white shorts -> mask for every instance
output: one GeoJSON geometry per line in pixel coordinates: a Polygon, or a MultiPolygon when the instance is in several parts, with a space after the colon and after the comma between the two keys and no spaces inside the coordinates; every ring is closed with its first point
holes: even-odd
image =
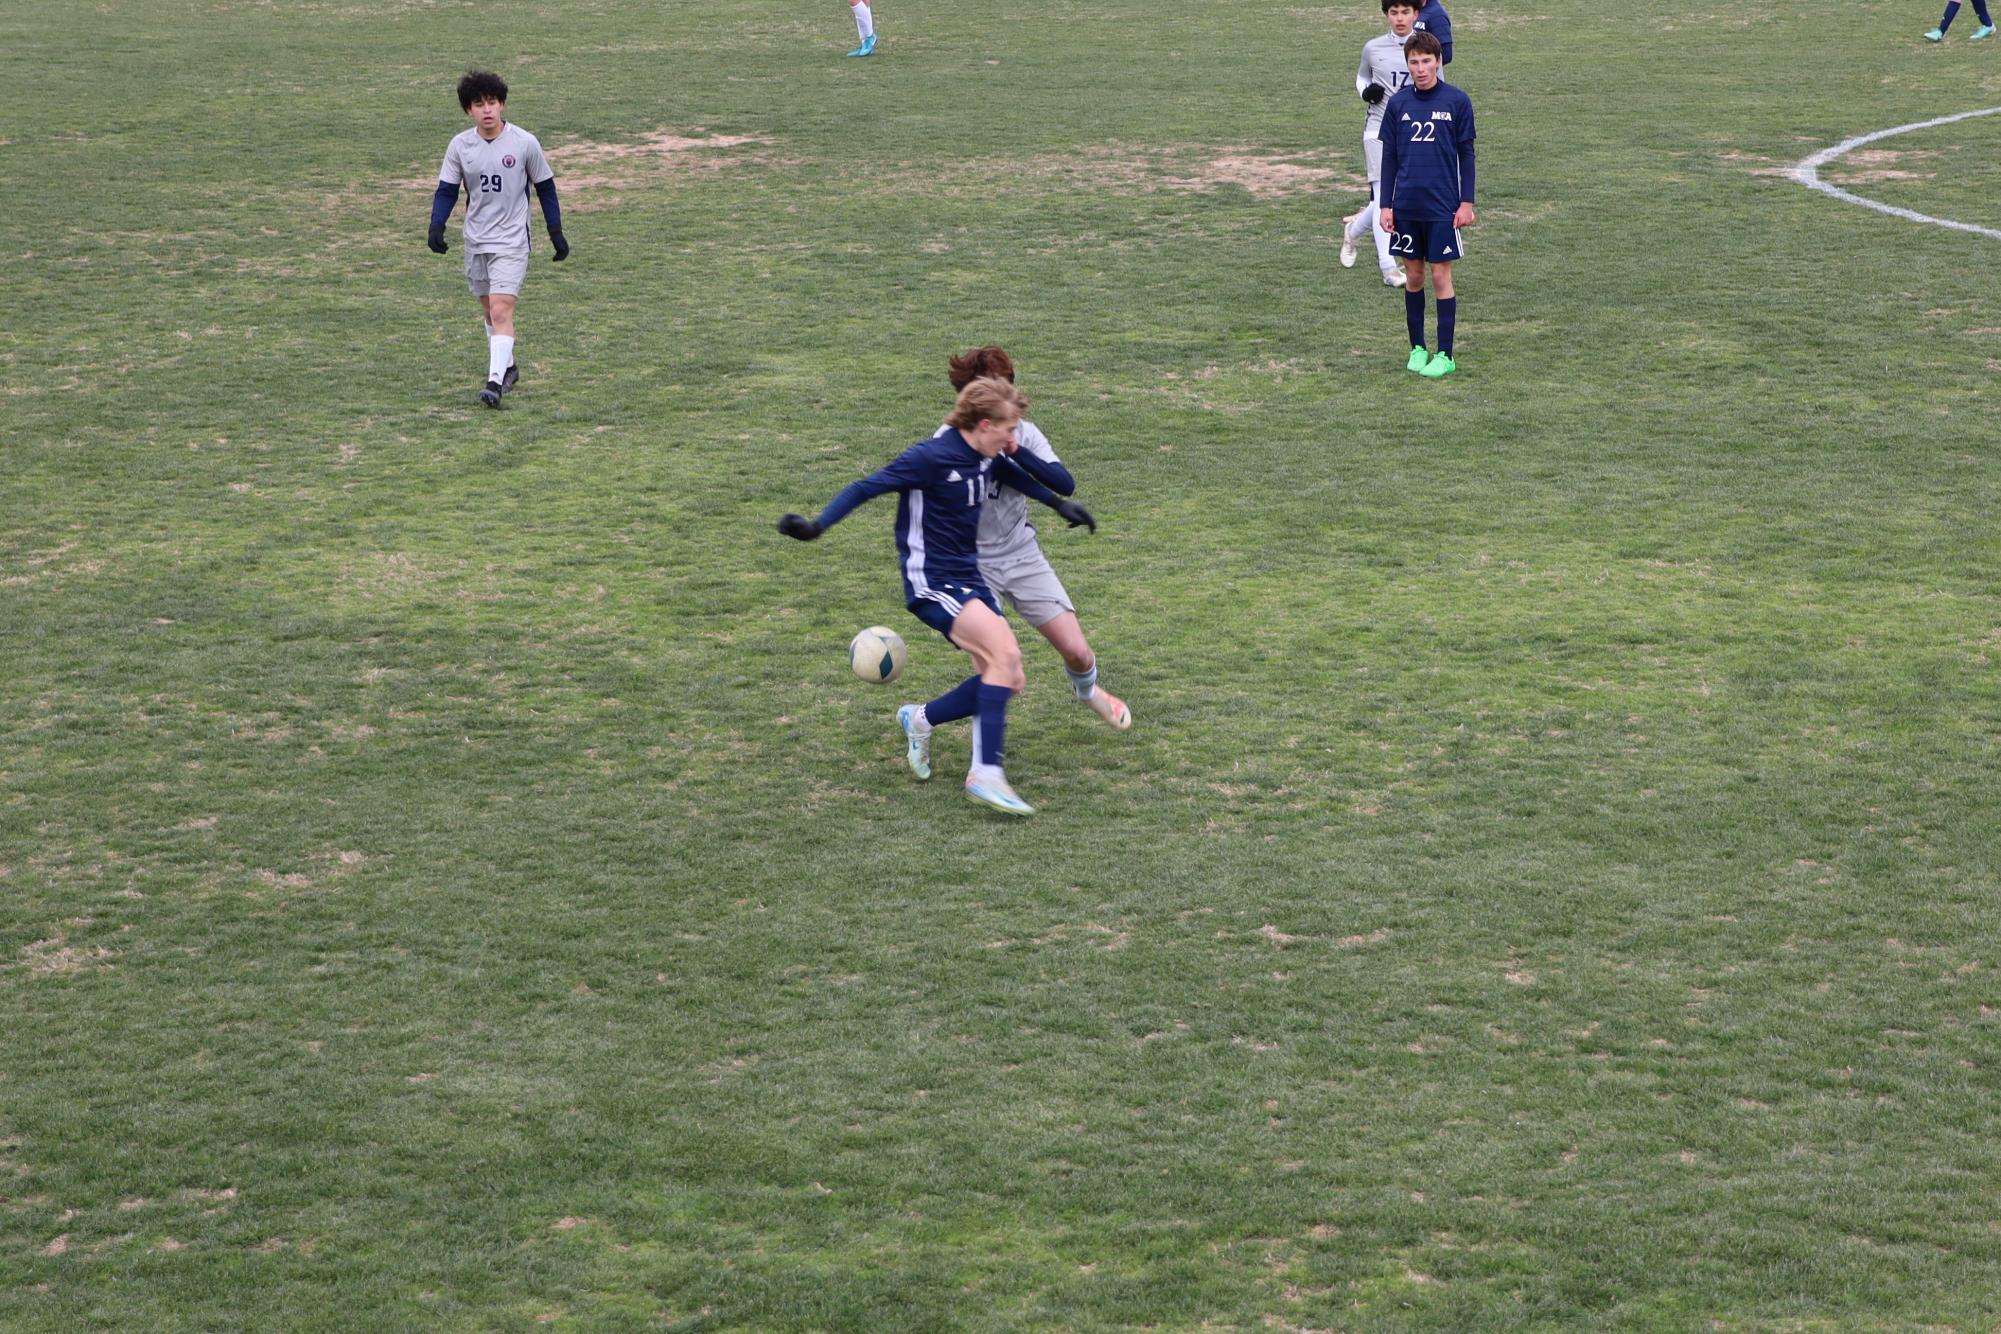
{"type": "Polygon", "coordinates": [[[526,271],[528,257],[526,253],[475,253],[468,251],[465,256],[464,267],[469,288],[475,296],[502,295],[518,295],[521,291],[526,271]]]}
{"type": "Polygon", "coordinates": [[[1029,552],[992,565],[982,563],[981,575],[991,590],[1013,608],[1032,626],[1038,628],[1064,613],[1075,610],[1063,586],[1038,546],[1029,552]]]}

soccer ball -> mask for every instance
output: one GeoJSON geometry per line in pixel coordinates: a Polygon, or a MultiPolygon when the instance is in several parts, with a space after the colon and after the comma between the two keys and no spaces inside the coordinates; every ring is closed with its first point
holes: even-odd
{"type": "Polygon", "coordinates": [[[850,667],[859,678],[873,684],[884,684],[895,681],[904,670],[908,649],[901,636],[887,627],[871,626],[860,631],[851,641],[849,653],[850,667]]]}

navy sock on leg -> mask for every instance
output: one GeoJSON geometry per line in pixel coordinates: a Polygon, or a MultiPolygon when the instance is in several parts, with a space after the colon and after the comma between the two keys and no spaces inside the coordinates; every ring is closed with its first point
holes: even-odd
{"type": "Polygon", "coordinates": [[[1411,347],[1425,347],[1424,334],[1425,298],[1423,291],[1413,292],[1406,290],[1404,295],[1407,324],[1411,347]]]}
{"type": "Polygon", "coordinates": [[[1939,25],[1939,29],[1941,33],[1948,31],[1961,6],[1961,0],[1948,0],[1943,17],[1939,25]]]}
{"type": "Polygon", "coordinates": [[[1983,26],[1993,26],[1986,0],[1974,0],[1975,13],[1983,26]]]}
{"type": "Polygon", "coordinates": [[[924,706],[925,718],[934,726],[974,716],[979,703],[980,678],[975,674],[924,706]]]}
{"type": "Polygon", "coordinates": [[[1002,767],[1006,709],[1014,691],[1006,687],[981,682],[978,686],[978,763],[998,768],[1002,767]]]}
{"type": "Polygon", "coordinates": [[[1452,298],[1439,298],[1437,302],[1438,316],[1438,345],[1436,351],[1449,357],[1453,350],[1456,325],[1456,297],[1452,298]]]}

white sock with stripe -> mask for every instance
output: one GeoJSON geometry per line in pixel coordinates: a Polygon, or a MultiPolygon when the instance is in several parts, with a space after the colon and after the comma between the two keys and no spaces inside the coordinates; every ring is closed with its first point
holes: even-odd
{"type": "Polygon", "coordinates": [[[495,334],[489,337],[489,382],[497,383],[501,381],[507,368],[513,360],[514,337],[495,334]]]}

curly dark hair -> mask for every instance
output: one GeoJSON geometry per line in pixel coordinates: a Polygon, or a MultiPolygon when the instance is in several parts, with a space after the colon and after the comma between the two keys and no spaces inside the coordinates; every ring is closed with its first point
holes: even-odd
{"type": "Polygon", "coordinates": [[[955,390],[962,390],[977,378],[1000,378],[1012,384],[1014,378],[1014,366],[1008,354],[1001,347],[990,345],[971,349],[949,359],[949,378],[955,390]]]}
{"type": "Polygon", "coordinates": [[[505,104],[508,94],[508,86],[502,77],[495,73],[481,70],[468,70],[457,84],[457,94],[463,111],[469,112],[473,103],[490,99],[505,104]]]}

